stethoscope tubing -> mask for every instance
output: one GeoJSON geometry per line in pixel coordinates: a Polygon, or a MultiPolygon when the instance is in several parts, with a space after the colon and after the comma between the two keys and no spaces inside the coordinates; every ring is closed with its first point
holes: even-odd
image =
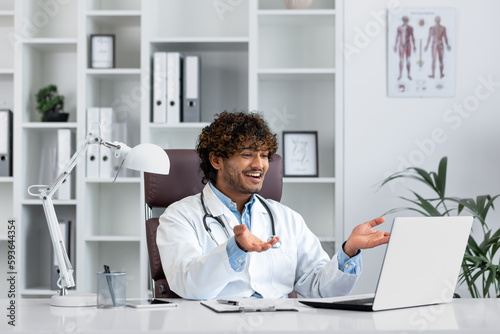
{"type": "MultiPolygon", "coordinates": [[[[218,217],[214,217],[213,215],[209,213],[205,204],[203,191],[202,193],[201,191],[200,198],[204,213],[203,219],[203,223],[204,227],[207,232],[218,246],[220,245],[215,238],[209,225],[206,221],[210,218],[213,218],[223,229],[228,240],[230,237],[228,230],[226,226],[222,220],[218,217]]],[[[268,212],[271,222],[272,235],[270,239],[276,237],[275,223],[273,215],[269,207],[265,201],[265,199],[258,195],[256,196],[264,207],[267,212],[268,212]]],[[[277,248],[281,246],[281,240],[272,247],[277,248]]]]}

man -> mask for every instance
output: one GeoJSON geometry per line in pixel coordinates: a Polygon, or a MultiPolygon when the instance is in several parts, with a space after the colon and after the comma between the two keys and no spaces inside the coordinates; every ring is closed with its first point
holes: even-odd
{"type": "Polygon", "coordinates": [[[160,218],[157,241],[163,266],[170,288],[181,297],[192,299],[236,298],[253,297],[275,298],[286,297],[292,290],[306,297],[323,297],[349,294],[358,278],[362,268],[359,250],[376,246],[388,242],[389,233],[374,230],[373,227],[384,222],[382,217],[357,226],[336,255],[330,260],[317,239],[308,228],[300,215],[284,205],[271,200],[262,200],[255,195],[260,191],[270,160],[277,149],[277,141],[265,122],[258,114],[241,112],[235,113],[222,112],[209,126],[204,128],[199,138],[197,150],[201,159],[200,165],[207,183],[201,194],[188,197],[168,207],[160,218]],[[277,236],[272,236],[271,215],[274,219],[277,236]],[[217,219],[225,225],[225,230],[218,224],[217,219]],[[205,224],[213,231],[208,233],[205,224]]]}
{"type": "Polygon", "coordinates": [[[447,50],[450,51],[451,47],[449,46],[447,37],[446,28],[440,24],[441,19],[440,16],[435,16],[435,25],[429,28],[429,34],[426,46],[425,45],[424,51],[427,51],[430,42],[432,41],[431,47],[432,61],[432,72],[429,78],[435,78],[436,57],[439,60],[440,78],[444,78],[444,66],[443,62],[444,52],[444,43],[446,43],[447,50]]]}
{"type": "Polygon", "coordinates": [[[400,57],[399,66],[399,75],[398,80],[400,80],[402,76],[404,60],[406,56],[407,75],[409,80],[413,80],[410,75],[411,62],[411,58],[412,44],[414,53],[416,49],[413,31],[413,27],[407,24],[409,20],[407,16],[402,17],[403,24],[397,28],[397,34],[394,48],[394,52],[397,52],[399,48],[399,59],[400,57]]]}

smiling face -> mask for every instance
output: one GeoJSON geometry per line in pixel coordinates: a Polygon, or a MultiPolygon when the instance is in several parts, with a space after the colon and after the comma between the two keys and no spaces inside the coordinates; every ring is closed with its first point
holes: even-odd
{"type": "Polygon", "coordinates": [[[264,178],[269,166],[269,151],[257,151],[249,147],[250,143],[246,142],[237,152],[228,158],[217,157],[212,155],[210,160],[213,166],[217,171],[217,180],[215,186],[223,193],[237,203],[239,210],[247,202],[251,195],[259,192],[262,187],[264,178]]]}

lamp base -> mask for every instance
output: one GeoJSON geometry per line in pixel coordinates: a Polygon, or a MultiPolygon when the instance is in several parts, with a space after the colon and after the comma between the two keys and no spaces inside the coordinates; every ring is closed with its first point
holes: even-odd
{"type": "Polygon", "coordinates": [[[92,293],[84,294],[72,294],[71,293],[62,296],[58,295],[54,295],[51,297],[50,304],[51,306],[62,307],[89,307],[97,305],[97,295],[92,293]]]}

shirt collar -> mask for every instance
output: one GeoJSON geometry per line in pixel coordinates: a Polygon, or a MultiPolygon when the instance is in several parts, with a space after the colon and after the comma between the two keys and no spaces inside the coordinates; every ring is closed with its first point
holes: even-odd
{"type": "MultiPolygon", "coordinates": [[[[209,183],[210,186],[212,190],[224,205],[229,209],[234,212],[234,211],[238,212],[237,209],[237,204],[234,202],[220,191],[211,183],[209,183]]],[[[255,194],[253,194],[250,199],[245,205],[247,208],[248,212],[250,212],[254,203],[256,199],[256,198],[255,194]]]]}

